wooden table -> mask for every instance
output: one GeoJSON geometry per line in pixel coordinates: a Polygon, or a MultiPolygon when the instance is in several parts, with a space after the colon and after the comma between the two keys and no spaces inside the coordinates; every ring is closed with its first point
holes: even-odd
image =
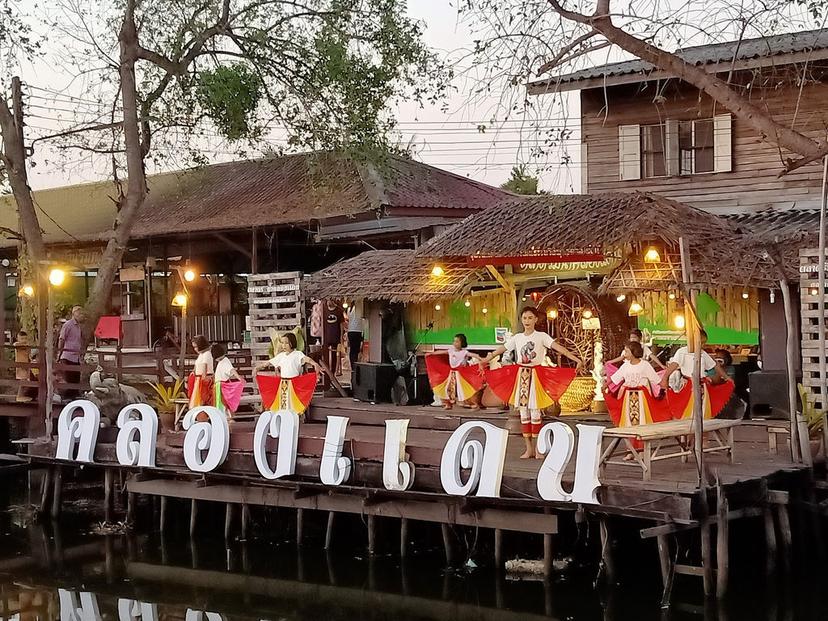
{"type": "MultiPolygon", "coordinates": [[[[643,479],[649,481],[652,477],[652,462],[680,457],[686,463],[688,456],[693,455],[693,448],[687,440],[693,435],[693,421],[689,419],[618,428],[607,428],[602,436],[609,441],[601,456],[601,467],[610,464],[640,467],[643,473],[643,479]],[[611,460],[622,443],[632,456],[633,460],[611,460]],[[636,447],[636,440],[641,446],[636,447]],[[664,452],[668,448],[673,450],[664,452]]],[[[731,463],[733,463],[734,429],[741,424],[742,420],[723,420],[712,419],[703,421],[703,431],[711,436],[713,444],[702,449],[704,453],[727,452],[731,463]]]]}

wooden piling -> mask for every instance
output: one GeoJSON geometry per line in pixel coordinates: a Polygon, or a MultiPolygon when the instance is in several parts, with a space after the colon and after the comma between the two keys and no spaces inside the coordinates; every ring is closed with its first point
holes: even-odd
{"type": "Polygon", "coordinates": [[[196,499],[192,499],[191,502],[190,520],[189,527],[189,534],[191,538],[194,536],[196,528],[198,508],[198,502],[196,499]]]}
{"type": "Polygon", "coordinates": [[[226,544],[230,541],[231,537],[233,514],[234,508],[233,504],[228,502],[226,505],[225,516],[224,535],[224,539],[226,544]]]}
{"type": "Polygon", "coordinates": [[[668,585],[671,567],[671,562],[669,540],[667,535],[660,535],[656,537],[663,586],[665,589],[668,585]]]}
{"type": "Polygon", "coordinates": [[[454,554],[453,543],[451,537],[451,530],[449,524],[441,523],[441,529],[445,553],[446,563],[449,566],[453,565],[454,559],[454,554]]]}
{"type": "Polygon", "coordinates": [[[773,511],[769,505],[763,508],[763,514],[766,543],[766,574],[770,575],[775,572],[777,559],[777,542],[773,511]]]}
{"type": "Polygon", "coordinates": [[[49,501],[50,501],[53,484],[54,471],[54,467],[49,467],[44,474],[42,484],[40,506],[40,514],[45,515],[50,509],[49,501]]]}
{"type": "Polygon", "coordinates": [[[168,496],[160,496],[160,508],[159,527],[159,531],[163,534],[165,531],[167,514],[168,496]]]}
{"type": "Polygon", "coordinates": [[[717,543],[716,549],[717,565],[717,581],[716,590],[717,596],[720,600],[725,596],[728,587],[729,569],[729,540],[728,501],[719,485],[717,490],[718,500],[718,508],[717,543]]]}
{"type": "Polygon", "coordinates": [[[504,569],[503,548],[503,531],[500,529],[494,529],[494,561],[497,571],[501,573],[504,569]]]}
{"type": "Polygon", "coordinates": [[[250,512],[248,504],[242,504],[241,513],[241,531],[242,539],[247,540],[248,536],[248,532],[250,519],[250,512]]]}
{"type": "Polygon", "coordinates": [[[60,516],[62,496],[62,491],[63,469],[61,466],[57,466],[55,470],[52,496],[51,513],[52,519],[56,519],[60,516]]]}
{"type": "Polygon", "coordinates": [[[296,517],[296,544],[300,546],[303,544],[304,534],[304,509],[300,508],[297,508],[296,517]]]}
{"type": "Polygon", "coordinates": [[[128,524],[134,524],[135,520],[135,509],[136,499],[134,493],[128,492],[127,495],[127,508],[126,519],[128,524]]]}
{"type": "Polygon", "coordinates": [[[113,505],[114,501],[113,497],[114,485],[114,471],[110,468],[104,468],[104,518],[106,523],[113,523],[113,505]]]}
{"type": "Polygon", "coordinates": [[[409,526],[407,518],[402,518],[400,525],[400,557],[403,559],[407,558],[408,548],[408,526],[409,526]]]}
{"type": "Polygon", "coordinates": [[[711,596],[714,592],[714,577],[712,553],[711,528],[708,523],[704,523],[700,529],[701,552],[702,566],[702,574],[705,596],[711,596]]]}
{"type": "Polygon", "coordinates": [[[368,544],[368,554],[372,556],[376,553],[376,530],[377,528],[376,517],[372,515],[368,515],[367,518],[368,544]]]}
{"type": "Polygon", "coordinates": [[[614,583],[616,577],[614,560],[612,552],[612,540],[610,527],[607,516],[600,517],[600,534],[602,554],[602,562],[604,569],[606,580],[610,583],[614,583]]]}
{"type": "Polygon", "coordinates": [[[790,573],[791,565],[792,543],[792,534],[787,504],[780,503],[775,505],[779,529],[781,554],[783,569],[786,573],[790,573]]]}
{"type": "Polygon", "coordinates": [[[548,576],[552,575],[553,567],[553,560],[554,556],[553,549],[553,539],[551,534],[543,534],[543,570],[544,576],[548,576]]]}
{"type": "Polygon", "coordinates": [[[332,538],[335,516],[335,512],[331,511],[328,514],[325,541],[324,548],[326,551],[331,549],[332,542],[332,538]]]}

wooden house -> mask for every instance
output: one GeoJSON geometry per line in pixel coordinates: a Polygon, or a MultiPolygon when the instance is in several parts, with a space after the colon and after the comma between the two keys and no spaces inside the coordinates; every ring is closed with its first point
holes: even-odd
{"type": "MultiPolygon", "coordinates": [[[[760,211],[814,208],[820,206],[822,167],[817,161],[779,178],[786,153],[756,134],[754,130],[698,89],[638,59],[584,69],[531,83],[527,90],[535,96],[577,91],[580,96],[580,131],[582,146],[582,193],[638,190],[656,193],[720,215],[760,211]]],[[[779,122],[812,136],[823,138],[828,117],[824,103],[828,94],[828,32],[819,30],[691,47],[677,51],[679,57],[729,82],[754,103],[767,110],[779,122]]]]}
{"type": "MultiPolygon", "coordinates": [[[[149,347],[162,333],[162,327],[176,323],[170,302],[181,285],[175,270],[190,267],[200,276],[190,287],[189,334],[199,332],[216,341],[240,341],[247,303],[245,274],[267,272],[312,272],[369,248],[413,248],[456,221],[513,195],[507,192],[409,159],[391,155],[378,163],[361,162],[337,153],[306,153],[287,156],[225,163],[150,176],[148,197],[132,232],[131,244],[125,256],[121,276],[113,291],[111,311],[123,318],[124,346],[149,347]]],[[[94,276],[114,218],[117,189],[111,181],[34,192],[50,257],[65,264],[75,275],[59,303],[82,303],[88,290],[88,278],[94,276]]],[[[0,197],[0,225],[15,230],[17,219],[12,196],[0,197]]],[[[2,240],[0,252],[12,259],[16,251],[14,240],[2,240]]]]}

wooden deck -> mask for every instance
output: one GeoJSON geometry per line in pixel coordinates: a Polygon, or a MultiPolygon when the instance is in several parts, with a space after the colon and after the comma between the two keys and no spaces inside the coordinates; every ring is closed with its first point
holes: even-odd
{"type": "MultiPolygon", "coordinates": [[[[94,464],[83,467],[104,472],[104,490],[111,490],[116,471],[127,472],[126,488],[131,498],[137,494],[162,497],[161,523],[163,529],[165,498],[180,498],[192,500],[191,528],[195,527],[197,503],[204,501],[226,503],[229,525],[233,506],[242,506],[242,529],[246,528],[245,507],[253,505],[296,509],[298,526],[306,510],[360,515],[368,519],[369,552],[373,550],[372,519],[393,518],[401,520],[405,532],[407,520],[495,529],[496,533],[516,531],[543,535],[546,566],[551,567],[551,539],[558,531],[558,521],[578,514],[601,521],[601,537],[610,541],[609,520],[632,519],[646,521],[641,537],[657,537],[665,584],[670,583],[671,572],[705,576],[705,592],[711,592],[712,558],[703,554],[705,570],[676,563],[666,536],[693,530],[708,531],[719,524],[719,562],[726,562],[728,524],[735,520],[764,517],[770,555],[790,554],[791,532],[788,505],[814,498],[813,470],[791,462],[788,449],[781,445],[776,455],[770,452],[767,429],[759,423],[734,427],[733,464],[726,453],[710,453],[705,456],[707,490],[700,490],[695,460],[653,461],[651,480],[642,480],[640,469],[609,463],[602,474],[598,505],[543,501],[538,494],[536,480],[542,461],[520,459],[524,442],[518,434],[510,434],[500,498],[457,497],[443,493],[438,469],[444,445],[453,431],[468,420],[484,420],[503,427],[516,427],[507,412],[372,405],[345,399],[316,400],[300,428],[296,476],[268,482],[258,474],[251,451],[255,420],[235,420],[231,425],[230,449],[226,461],[217,472],[201,475],[185,468],[183,457],[184,432],[164,432],[158,438],[155,468],[126,468],[118,465],[115,455],[115,429],[100,430],[94,464]],[[385,419],[410,419],[406,450],[417,467],[414,487],[410,492],[388,492],[382,483],[385,419]],[[348,416],[350,420],[343,453],[354,461],[349,481],[335,488],[321,484],[318,477],[328,415],[348,416]]],[[[60,471],[79,464],[54,460],[56,440],[44,437],[29,446],[31,463],[47,469],[42,490],[41,510],[60,515],[60,471]]],[[[569,424],[608,424],[607,419],[595,415],[569,416],[559,418],[569,424]]],[[[571,467],[564,475],[564,486],[572,486],[573,474],[571,467]]],[[[276,441],[269,438],[268,451],[275,451],[276,441]]]]}

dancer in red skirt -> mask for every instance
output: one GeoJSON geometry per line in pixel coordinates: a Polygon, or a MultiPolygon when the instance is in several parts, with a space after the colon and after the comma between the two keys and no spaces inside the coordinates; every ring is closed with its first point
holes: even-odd
{"type": "Polygon", "coordinates": [[[476,355],[467,351],[468,345],[466,336],[462,333],[454,336],[453,345],[444,353],[438,353],[427,355],[425,359],[429,380],[433,391],[442,401],[445,409],[452,409],[454,402],[467,402],[471,404],[472,409],[479,409],[479,394],[482,390],[484,382],[482,374],[477,366],[469,366],[469,361],[480,360],[476,355]]]}
{"type": "Polygon", "coordinates": [[[554,350],[576,363],[579,368],[583,365],[582,360],[555,341],[549,334],[534,330],[539,316],[535,307],[525,307],[521,312],[522,333],[516,334],[480,361],[481,367],[497,356],[509,351],[513,353],[516,364],[505,366],[496,370],[489,370],[485,373],[487,384],[496,395],[519,410],[522,430],[526,448],[521,458],[526,459],[534,457],[541,459],[542,455],[536,451],[536,439],[542,425],[542,410],[549,407],[561,397],[575,376],[577,369],[557,367],[542,366],[548,350],[554,350]]]}
{"type": "Polygon", "coordinates": [[[278,375],[256,375],[256,379],[262,398],[263,408],[273,411],[286,410],[302,415],[310,403],[317,381],[317,374],[321,369],[318,363],[297,349],[296,334],[289,332],[282,335],[280,339],[281,352],[277,353],[271,360],[256,366],[256,371],[272,366],[278,375]],[[316,371],[304,373],[305,365],[312,365],[316,371]]]}

